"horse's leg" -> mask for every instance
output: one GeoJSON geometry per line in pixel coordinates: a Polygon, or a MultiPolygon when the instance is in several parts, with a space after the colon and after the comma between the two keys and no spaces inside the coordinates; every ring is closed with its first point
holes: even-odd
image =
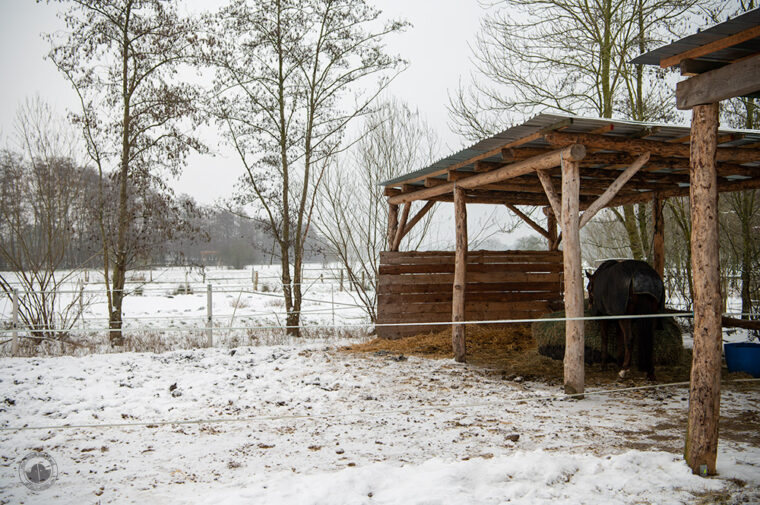
{"type": "Polygon", "coordinates": [[[625,320],[620,320],[619,324],[622,335],[624,353],[623,360],[619,374],[620,379],[625,379],[628,375],[630,368],[631,360],[632,341],[633,337],[630,319],[625,320]]]}
{"type": "Polygon", "coordinates": [[[640,369],[647,373],[647,380],[655,381],[654,366],[654,333],[656,322],[654,318],[646,318],[641,321],[640,326],[641,329],[639,337],[639,359],[640,369]]]}
{"type": "Polygon", "coordinates": [[[601,347],[601,369],[606,370],[607,366],[607,362],[609,357],[608,352],[608,320],[601,320],[600,323],[601,347]]]}
{"type": "Polygon", "coordinates": [[[640,344],[645,347],[646,351],[645,352],[646,354],[644,362],[646,363],[647,379],[651,381],[655,381],[654,362],[654,333],[656,321],[654,319],[650,319],[645,323],[647,326],[647,333],[645,341],[640,344]]]}

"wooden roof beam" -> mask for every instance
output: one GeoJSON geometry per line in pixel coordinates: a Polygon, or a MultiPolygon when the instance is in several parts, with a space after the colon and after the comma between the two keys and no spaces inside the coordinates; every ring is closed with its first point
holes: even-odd
{"type": "MultiPolygon", "coordinates": [[[[690,187],[675,187],[669,190],[654,192],[652,191],[642,192],[637,195],[630,195],[614,198],[606,207],[613,207],[644,202],[651,200],[652,196],[656,194],[662,199],[666,198],[688,196],[690,187]]],[[[756,178],[732,181],[718,181],[718,193],[741,191],[760,188],[760,177],[756,178]]]]}
{"type": "Polygon", "coordinates": [[[452,192],[455,185],[468,189],[476,188],[488,184],[500,182],[505,180],[530,173],[535,170],[551,168],[558,166],[563,158],[575,161],[582,159],[586,151],[584,146],[574,144],[554,151],[505,166],[500,169],[471,176],[455,182],[449,182],[442,185],[401,194],[390,197],[388,201],[392,204],[404,203],[416,200],[422,200],[452,192]]]}
{"type": "MultiPolygon", "coordinates": [[[[697,105],[715,103],[725,99],[748,95],[760,91],[760,53],[749,58],[690,78],[678,83],[676,87],[676,93],[677,109],[687,110],[697,105]]],[[[756,27],[760,31],[760,26],[756,27]]]]}
{"type": "Polygon", "coordinates": [[[426,188],[438,186],[444,184],[448,181],[441,179],[429,177],[424,180],[424,185],[426,188]]]}
{"type": "Polygon", "coordinates": [[[698,58],[741,43],[755,38],[760,37],[760,26],[755,26],[735,34],[719,39],[707,44],[700,46],[694,48],[672,56],[661,59],[660,64],[661,68],[667,68],[674,65],[678,65],[682,60],[698,58]]]}
{"type": "MultiPolygon", "coordinates": [[[[578,144],[582,144],[590,148],[595,148],[620,151],[631,153],[640,153],[649,152],[656,155],[668,157],[690,158],[690,146],[642,139],[636,139],[579,133],[550,132],[545,134],[544,138],[551,144],[559,146],[578,144]]],[[[760,149],[746,149],[742,148],[718,147],[716,155],[717,161],[725,161],[737,163],[747,163],[760,161],[760,149]]]]}
{"type": "Polygon", "coordinates": [[[472,176],[474,172],[453,170],[448,172],[447,177],[448,182],[456,181],[472,176]]]}
{"type": "Polygon", "coordinates": [[[403,182],[410,183],[424,180],[425,178],[443,175],[455,170],[472,165],[477,161],[500,155],[503,149],[518,146],[532,141],[541,138],[545,132],[564,128],[572,124],[572,118],[567,118],[543,128],[534,133],[522,138],[507,142],[502,145],[491,150],[455,164],[445,168],[440,169],[430,173],[409,179],[403,182]]]}
{"type": "Polygon", "coordinates": [[[497,169],[502,167],[505,163],[492,162],[484,161],[478,160],[480,161],[475,161],[474,166],[474,172],[486,172],[497,169]]]}

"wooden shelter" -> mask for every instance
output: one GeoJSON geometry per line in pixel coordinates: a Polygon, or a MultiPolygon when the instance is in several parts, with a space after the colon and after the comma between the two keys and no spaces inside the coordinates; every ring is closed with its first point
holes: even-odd
{"type": "MultiPolygon", "coordinates": [[[[389,204],[388,252],[381,254],[378,312],[378,322],[420,322],[418,314],[425,312],[425,303],[450,304],[455,358],[464,362],[466,358],[465,321],[474,319],[467,314],[495,319],[526,316],[515,302],[526,300],[549,303],[563,298],[567,317],[583,317],[583,287],[579,231],[601,208],[650,201],[654,202],[654,266],[662,273],[664,260],[662,201],[669,197],[690,195],[690,129],[686,127],[551,114],[543,114],[419,170],[383,183],[389,204]],[[553,252],[562,244],[562,268],[541,270],[535,265],[552,261],[527,252],[519,262],[517,252],[467,253],[466,209],[468,204],[495,204],[504,205],[547,239],[553,252]],[[456,249],[455,253],[398,253],[401,240],[435,202],[455,202],[456,249]],[[546,225],[539,224],[522,211],[519,206],[542,206],[546,215],[546,225]],[[488,282],[502,284],[501,288],[476,288],[470,296],[470,286],[488,282]],[[441,283],[452,295],[426,298],[421,294],[442,293],[441,283]],[[424,201],[423,207],[410,218],[412,202],[424,201]],[[490,256],[498,261],[471,260],[490,256]],[[538,296],[540,286],[547,292],[538,296]],[[563,293],[558,292],[563,279],[563,293]]],[[[760,131],[722,130],[717,135],[716,190],[731,191],[760,187],[760,131]]],[[[583,320],[569,320],[566,324],[565,391],[574,395],[584,391],[583,320]]],[[[534,303],[532,313],[542,308],[534,303]]],[[[429,311],[442,310],[440,304],[429,311]]]]}
{"type": "MultiPolygon", "coordinates": [[[[690,194],[692,229],[691,245],[694,294],[694,338],[685,457],[693,472],[714,474],[716,470],[720,392],[721,347],[722,341],[719,271],[718,214],[717,203],[721,174],[721,156],[719,124],[719,101],[736,97],[760,97],[760,9],[756,9],[640,56],[632,63],[657,65],[662,68],[679,67],[682,75],[688,78],[678,83],[676,90],[677,108],[692,111],[690,174],[690,194]]],[[[748,150],[756,151],[757,145],[749,145],[748,150]]],[[[746,189],[756,187],[747,180],[746,189]]]]}
{"type": "Polygon", "coordinates": [[[554,252],[562,241],[563,298],[567,317],[564,368],[565,392],[576,395],[584,392],[584,358],[583,321],[575,319],[583,316],[583,284],[579,231],[602,208],[652,201],[654,210],[654,267],[662,274],[664,263],[662,202],[665,198],[689,195],[691,202],[695,329],[686,460],[695,472],[715,473],[721,351],[721,315],[719,275],[717,193],[760,188],[760,131],[718,130],[718,101],[737,96],[756,96],[760,90],[760,10],[755,10],[636,58],[633,63],[658,65],[665,68],[679,65],[683,74],[691,77],[677,85],[677,107],[692,110],[692,128],[654,124],[542,114],[417,171],[383,183],[389,204],[388,251],[381,259],[378,322],[385,322],[389,307],[396,302],[396,316],[409,319],[426,311],[414,303],[435,303],[426,297],[443,292],[434,286],[450,286],[451,295],[435,298],[445,309],[451,304],[452,342],[456,361],[466,360],[465,324],[469,313],[479,315],[479,310],[467,310],[469,297],[476,305],[489,304],[503,311],[502,319],[514,314],[514,302],[526,296],[533,302],[549,302],[552,294],[536,296],[537,289],[509,289],[510,274],[522,284],[530,284],[536,258],[518,258],[513,252],[467,254],[467,204],[503,204],[546,238],[554,252]],[[455,203],[456,252],[421,255],[397,252],[403,238],[436,202],[455,203]],[[547,217],[545,227],[527,216],[518,206],[542,206],[547,217]],[[425,292],[393,290],[415,276],[414,286],[425,286],[425,292]],[[502,285],[470,293],[472,283],[490,280],[502,285]],[[410,219],[412,202],[426,202],[410,219]],[[523,265],[516,270],[507,267],[511,264],[523,265]],[[476,255],[484,260],[470,261],[476,255]]]}

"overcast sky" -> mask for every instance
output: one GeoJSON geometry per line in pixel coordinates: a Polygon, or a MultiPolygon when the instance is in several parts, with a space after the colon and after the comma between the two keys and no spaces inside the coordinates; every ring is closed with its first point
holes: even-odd
{"type": "MultiPolygon", "coordinates": [[[[460,78],[468,74],[470,67],[470,51],[468,46],[477,30],[483,10],[476,0],[375,0],[373,4],[381,8],[387,18],[406,18],[414,25],[405,33],[387,39],[389,49],[410,61],[410,67],[392,83],[389,92],[416,108],[441,137],[443,146],[441,158],[460,147],[461,141],[449,131],[446,107],[448,90],[455,88],[460,78]]],[[[3,143],[13,128],[13,119],[19,103],[37,94],[52,104],[59,113],[64,114],[77,106],[73,92],[51,63],[45,59],[50,47],[40,34],[63,30],[63,25],[56,15],[57,4],[39,3],[29,0],[0,0],[0,67],[3,71],[0,86],[0,137],[3,143]]],[[[240,170],[235,156],[226,157],[223,150],[216,156],[193,156],[183,174],[173,187],[179,193],[189,193],[200,202],[209,203],[229,195],[240,170]]],[[[189,0],[191,9],[208,8],[217,0],[189,0]]]]}

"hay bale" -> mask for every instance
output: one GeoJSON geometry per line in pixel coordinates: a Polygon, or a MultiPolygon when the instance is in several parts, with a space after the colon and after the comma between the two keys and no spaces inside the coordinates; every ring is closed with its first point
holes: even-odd
{"type": "MultiPolygon", "coordinates": [[[[683,346],[683,342],[680,328],[673,318],[662,318],[663,324],[663,329],[655,329],[654,354],[655,365],[674,365],[680,362],[683,346]]],[[[564,358],[565,336],[565,321],[537,321],[532,324],[532,334],[540,354],[559,360],[564,358]]],[[[585,360],[587,364],[601,362],[601,342],[600,325],[598,321],[585,321],[584,327],[585,349],[585,360]]],[[[619,354],[617,343],[617,333],[619,329],[617,324],[610,324],[608,348],[610,355],[615,359],[619,354]]],[[[545,318],[561,318],[565,317],[564,311],[559,311],[541,316],[545,318]]],[[[638,340],[634,340],[633,363],[637,365],[638,349],[638,340]]],[[[590,317],[590,311],[586,309],[584,315],[590,317]]],[[[637,330],[634,324],[634,332],[637,330]]]]}

